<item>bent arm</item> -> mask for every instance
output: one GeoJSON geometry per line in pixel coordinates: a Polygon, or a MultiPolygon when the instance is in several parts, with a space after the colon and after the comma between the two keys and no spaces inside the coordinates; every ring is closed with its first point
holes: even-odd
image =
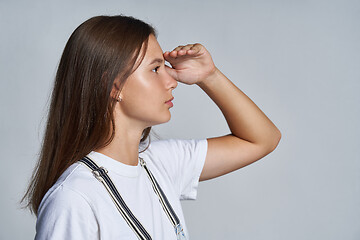
{"type": "Polygon", "coordinates": [[[205,79],[196,83],[215,103],[220,109],[224,116],[231,131],[230,135],[207,139],[208,141],[208,150],[203,170],[200,177],[200,182],[223,175],[252,163],[257,160],[265,156],[274,150],[280,141],[281,135],[280,131],[262,111],[258,108],[256,104],[229,80],[217,67],[214,72],[205,79]]]}
{"type": "Polygon", "coordinates": [[[173,51],[164,53],[164,58],[173,66],[165,68],[170,75],[177,80],[186,84],[197,84],[215,103],[223,113],[231,131],[230,135],[207,139],[208,141],[208,148],[204,166],[200,177],[200,181],[217,177],[238,169],[247,165],[263,157],[275,149],[281,137],[280,131],[276,127],[256,105],[222,73],[216,67],[212,59],[210,54],[202,44],[197,43],[177,46],[173,51]]]}

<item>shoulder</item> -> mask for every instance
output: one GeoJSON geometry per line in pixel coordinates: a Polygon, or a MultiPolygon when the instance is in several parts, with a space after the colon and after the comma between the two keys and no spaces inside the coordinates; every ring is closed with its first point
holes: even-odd
{"type": "Polygon", "coordinates": [[[89,187],[91,183],[97,181],[92,174],[86,167],[79,163],[74,163],[61,175],[57,181],[48,191],[43,198],[39,207],[39,212],[51,206],[51,208],[62,208],[74,206],[79,205],[86,205],[91,206],[90,201],[88,197],[94,189],[89,187]],[[68,204],[71,202],[73,204],[68,204]]]}
{"type": "Polygon", "coordinates": [[[152,141],[148,148],[143,152],[138,155],[143,158],[150,165],[151,169],[157,170],[159,175],[164,174],[174,183],[178,182],[182,178],[184,177],[184,172],[193,172],[193,169],[201,169],[204,163],[207,151],[207,139],[177,139],[172,138],[168,139],[152,141]]]}
{"type": "Polygon", "coordinates": [[[199,158],[203,158],[207,151],[208,144],[206,138],[202,139],[179,139],[172,138],[168,139],[164,139],[152,141],[148,147],[145,151],[140,153],[139,156],[147,158],[151,161],[158,162],[162,162],[165,164],[172,164],[175,162],[179,163],[183,163],[185,159],[190,159],[194,160],[199,158]]]}
{"type": "Polygon", "coordinates": [[[69,236],[84,236],[89,232],[94,232],[97,228],[97,222],[95,212],[87,193],[89,184],[85,184],[86,182],[91,181],[92,174],[89,170],[89,174],[85,173],[86,168],[76,163],[71,166],[65,171],[54,185],[46,194],[42,200],[37,214],[36,231],[36,239],[58,239],[63,238],[74,239],[69,236]]]}
{"type": "Polygon", "coordinates": [[[203,148],[207,147],[207,139],[181,139],[169,138],[171,139],[166,139],[156,140],[151,142],[148,148],[145,152],[150,153],[159,153],[166,154],[164,153],[170,154],[179,153],[190,152],[195,150],[198,148],[203,148]]]}

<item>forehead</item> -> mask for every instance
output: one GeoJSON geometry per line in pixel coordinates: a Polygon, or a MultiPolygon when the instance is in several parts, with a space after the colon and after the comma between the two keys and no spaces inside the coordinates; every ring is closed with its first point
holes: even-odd
{"type": "Polygon", "coordinates": [[[136,70],[133,72],[137,72],[141,69],[143,69],[149,66],[152,66],[155,62],[158,64],[162,62],[164,62],[163,53],[163,52],[156,38],[153,34],[150,34],[147,45],[147,49],[145,55],[144,54],[144,50],[145,42],[144,42],[133,69],[136,70]],[[159,61],[154,61],[157,60],[161,60],[161,62],[159,61]],[[143,54],[144,56],[142,60],[142,58],[143,54]]]}
{"type": "Polygon", "coordinates": [[[142,65],[149,65],[154,59],[158,58],[163,59],[163,52],[157,40],[153,34],[150,34],[148,42],[147,50],[145,54],[144,58],[141,64],[142,65]]]}

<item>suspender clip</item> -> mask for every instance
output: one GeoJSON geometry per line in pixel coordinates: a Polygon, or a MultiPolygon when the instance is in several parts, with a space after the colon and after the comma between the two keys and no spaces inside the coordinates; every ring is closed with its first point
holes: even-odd
{"type": "Polygon", "coordinates": [[[183,228],[181,224],[180,223],[175,226],[175,231],[177,238],[177,240],[186,240],[185,234],[183,228]]]}
{"type": "Polygon", "coordinates": [[[99,167],[99,168],[92,171],[93,174],[96,178],[97,179],[100,181],[103,181],[102,174],[103,176],[105,172],[105,174],[108,173],[108,170],[103,167],[99,167]]]}
{"type": "Polygon", "coordinates": [[[146,162],[142,159],[144,158],[139,157],[139,161],[141,166],[144,167],[142,166],[146,166],[146,162]]]}

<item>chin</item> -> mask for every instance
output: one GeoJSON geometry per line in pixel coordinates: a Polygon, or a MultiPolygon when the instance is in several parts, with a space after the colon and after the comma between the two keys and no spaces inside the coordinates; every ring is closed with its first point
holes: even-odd
{"type": "Polygon", "coordinates": [[[166,122],[169,122],[171,119],[171,114],[169,110],[168,112],[168,116],[166,120],[166,122]]]}
{"type": "Polygon", "coordinates": [[[147,127],[150,127],[158,125],[169,122],[171,118],[171,114],[168,114],[168,116],[164,116],[162,119],[158,119],[151,121],[151,124],[147,127]]]}
{"type": "Polygon", "coordinates": [[[169,122],[171,118],[171,115],[169,111],[167,115],[163,115],[165,116],[160,120],[159,118],[155,123],[155,120],[153,125],[157,125],[169,122]]]}
{"type": "Polygon", "coordinates": [[[163,120],[160,124],[162,123],[166,123],[170,121],[171,119],[171,114],[170,116],[164,119],[163,120]]]}

